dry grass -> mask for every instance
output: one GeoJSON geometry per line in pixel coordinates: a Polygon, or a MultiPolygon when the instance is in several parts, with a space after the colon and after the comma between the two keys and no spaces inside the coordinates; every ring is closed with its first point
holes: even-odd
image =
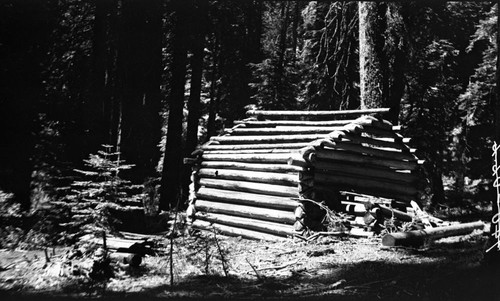
{"type": "MultiPolygon", "coordinates": [[[[0,287],[5,295],[12,298],[45,296],[119,298],[158,297],[207,299],[225,297],[234,299],[279,298],[336,298],[342,300],[389,299],[420,300],[493,300],[497,287],[488,277],[489,273],[499,273],[490,266],[481,265],[486,237],[477,232],[467,236],[443,239],[429,244],[425,249],[381,248],[380,238],[358,239],[323,237],[314,242],[293,241],[270,243],[218,236],[220,248],[225,254],[221,256],[211,233],[193,237],[182,236],[175,239],[174,258],[174,285],[170,286],[169,260],[167,255],[146,257],[141,267],[134,269],[115,269],[115,277],[104,283],[93,283],[83,276],[59,276],[58,272],[64,259],[64,250],[59,250],[47,266],[43,255],[30,252],[12,253],[5,250],[1,252],[1,266],[8,269],[0,273],[0,287]],[[223,268],[224,261],[229,272],[226,278],[223,268]],[[14,265],[7,266],[8,261],[14,265]]],[[[82,260],[73,264],[84,264],[82,260]]],[[[164,238],[165,247],[169,242],[164,238]]]]}

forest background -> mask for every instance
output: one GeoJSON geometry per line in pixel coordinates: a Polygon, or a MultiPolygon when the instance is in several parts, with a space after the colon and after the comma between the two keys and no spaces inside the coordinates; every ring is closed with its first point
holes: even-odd
{"type": "MultiPolygon", "coordinates": [[[[95,195],[104,192],[124,204],[136,201],[154,205],[151,214],[185,205],[190,169],[181,163],[198,145],[232,125],[233,120],[243,119],[248,108],[291,110],[331,110],[356,109],[364,105],[360,97],[359,36],[358,2],[230,0],[211,1],[205,0],[104,0],[96,1],[64,0],[28,1],[1,1],[0,14],[0,184],[2,212],[46,216],[49,211],[60,220],[63,204],[73,204],[85,191],[87,199],[98,199],[95,195]]],[[[494,139],[497,56],[497,4],[492,2],[403,1],[375,4],[378,25],[375,29],[381,38],[376,47],[384,66],[380,68],[384,81],[384,105],[398,110],[392,121],[403,126],[403,135],[410,137],[419,157],[426,160],[423,169],[426,179],[422,201],[428,210],[455,204],[463,206],[490,206],[496,195],[492,189],[491,150],[494,139]]]]}

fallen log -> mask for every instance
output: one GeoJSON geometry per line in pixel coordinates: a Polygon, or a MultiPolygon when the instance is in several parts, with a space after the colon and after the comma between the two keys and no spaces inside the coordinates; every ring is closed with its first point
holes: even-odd
{"type": "Polygon", "coordinates": [[[202,154],[202,160],[215,161],[232,161],[238,162],[261,163],[287,163],[289,158],[291,157],[291,154],[282,153],[278,154],[202,154]]]}
{"type": "Polygon", "coordinates": [[[255,136],[219,136],[210,138],[211,140],[220,142],[222,144],[239,144],[272,143],[285,143],[302,142],[306,142],[325,137],[325,134],[318,134],[302,135],[298,134],[296,135],[277,135],[261,136],[263,135],[255,136]]]}
{"type": "Polygon", "coordinates": [[[195,220],[192,225],[195,228],[207,231],[213,232],[214,229],[224,235],[230,236],[234,236],[238,237],[240,236],[244,238],[256,240],[260,240],[273,241],[284,240],[285,238],[276,235],[260,232],[251,230],[238,228],[225,225],[218,224],[200,220],[195,220]]]}
{"type": "Polygon", "coordinates": [[[298,197],[298,188],[294,187],[261,183],[253,182],[240,181],[226,180],[215,179],[201,178],[199,181],[200,186],[204,186],[204,187],[221,189],[226,190],[238,191],[270,195],[274,196],[293,197],[298,197]]]}
{"type": "Polygon", "coordinates": [[[388,169],[378,168],[367,166],[360,166],[338,162],[334,162],[323,160],[318,159],[312,164],[316,170],[323,170],[327,173],[334,172],[347,172],[347,173],[364,177],[377,178],[388,179],[393,181],[407,183],[411,184],[416,182],[419,178],[415,175],[409,172],[400,172],[393,170],[388,169]]]}
{"type": "Polygon", "coordinates": [[[384,167],[397,170],[416,170],[420,164],[424,164],[422,160],[414,161],[404,161],[387,159],[377,158],[360,154],[353,153],[337,150],[338,151],[324,150],[320,149],[316,150],[315,157],[319,159],[339,161],[347,163],[348,162],[360,164],[364,164],[376,167],[384,167]]]}
{"type": "Polygon", "coordinates": [[[292,225],[294,224],[295,220],[293,209],[287,210],[282,210],[262,208],[252,206],[231,204],[197,199],[195,205],[196,211],[199,212],[218,213],[249,218],[267,221],[277,222],[292,225]]]}
{"type": "Polygon", "coordinates": [[[417,247],[423,245],[426,239],[433,239],[433,240],[446,237],[462,235],[468,234],[477,229],[484,229],[485,224],[480,221],[461,224],[449,226],[439,227],[429,229],[404,232],[399,232],[386,234],[382,239],[383,246],[406,246],[417,247]]]}
{"type": "Polygon", "coordinates": [[[200,164],[202,168],[219,169],[217,168],[238,170],[253,171],[271,172],[282,173],[291,173],[295,174],[303,169],[299,167],[286,164],[268,164],[248,163],[225,161],[204,161],[200,164]]]}
{"type": "Polygon", "coordinates": [[[199,170],[198,175],[200,178],[203,177],[223,179],[234,180],[239,180],[255,182],[259,182],[278,185],[282,185],[295,186],[299,183],[298,174],[287,174],[272,172],[245,171],[241,170],[225,169],[213,169],[203,168],[199,170]]]}
{"type": "Polygon", "coordinates": [[[196,216],[196,218],[210,222],[228,226],[230,226],[262,232],[285,237],[289,236],[293,236],[295,232],[292,226],[276,223],[251,219],[243,217],[239,217],[222,214],[206,213],[201,213],[196,216]]]}

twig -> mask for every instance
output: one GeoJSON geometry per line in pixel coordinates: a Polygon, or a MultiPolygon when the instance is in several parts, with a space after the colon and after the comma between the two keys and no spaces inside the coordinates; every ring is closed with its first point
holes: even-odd
{"type": "Polygon", "coordinates": [[[288,262],[288,263],[283,264],[279,266],[275,266],[262,268],[257,269],[257,271],[260,271],[273,269],[277,270],[282,269],[291,265],[293,265],[299,262],[299,259],[296,259],[296,260],[288,262]]]}
{"type": "Polygon", "coordinates": [[[213,229],[215,242],[218,249],[219,254],[221,258],[222,267],[226,277],[228,277],[228,273],[226,265],[226,260],[223,253],[217,238],[216,231],[214,227],[213,229]]]}
{"type": "Polygon", "coordinates": [[[262,280],[262,279],[255,267],[251,264],[247,258],[244,259],[247,261],[247,262],[251,267],[255,273],[258,279],[261,280],[262,280]]]}
{"type": "Polygon", "coordinates": [[[177,199],[177,203],[175,209],[174,221],[172,227],[172,229],[170,237],[170,249],[169,253],[170,265],[169,270],[170,268],[170,286],[173,287],[174,283],[173,263],[173,244],[174,236],[173,234],[175,230],[177,221],[178,212],[178,208],[180,200],[179,196],[177,199]]]}

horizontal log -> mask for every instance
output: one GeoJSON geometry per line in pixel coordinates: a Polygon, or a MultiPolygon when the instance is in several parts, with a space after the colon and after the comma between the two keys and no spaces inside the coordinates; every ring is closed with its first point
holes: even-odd
{"type": "Polygon", "coordinates": [[[203,146],[203,150],[207,151],[216,150],[234,150],[267,149],[271,148],[276,149],[299,149],[310,144],[308,143],[302,143],[294,143],[272,144],[255,144],[233,145],[223,145],[225,144],[203,146]]]}
{"type": "Polygon", "coordinates": [[[236,204],[254,206],[261,208],[267,208],[289,210],[294,210],[297,205],[297,202],[292,200],[288,197],[283,197],[237,191],[217,189],[213,188],[201,187],[196,193],[197,199],[201,199],[236,204]]]}
{"type": "Polygon", "coordinates": [[[369,126],[364,126],[364,132],[371,135],[381,138],[388,138],[393,140],[394,141],[399,142],[403,142],[402,141],[404,137],[400,134],[397,133],[392,130],[383,130],[375,127],[369,126]]]}
{"type": "Polygon", "coordinates": [[[265,154],[270,153],[268,154],[275,153],[291,153],[297,151],[297,149],[284,149],[280,148],[276,149],[276,148],[269,147],[268,149],[251,149],[229,150],[207,150],[202,153],[207,154],[265,154]]]}
{"type": "Polygon", "coordinates": [[[282,128],[278,127],[249,128],[239,128],[232,131],[233,136],[234,135],[281,135],[300,134],[304,135],[317,134],[327,134],[333,131],[342,129],[341,125],[336,127],[286,127],[282,128]]]}
{"type": "Polygon", "coordinates": [[[299,183],[298,174],[288,174],[272,172],[266,172],[248,171],[228,169],[213,169],[203,168],[199,170],[198,175],[200,177],[216,178],[220,179],[237,180],[268,183],[271,184],[277,184],[282,185],[295,186],[299,183]]]}
{"type": "Polygon", "coordinates": [[[248,163],[237,162],[225,161],[201,161],[201,167],[203,168],[220,169],[218,168],[227,169],[234,169],[250,171],[277,172],[275,173],[291,173],[295,174],[303,169],[299,167],[286,164],[270,164],[248,163]]]}
{"type": "Polygon", "coordinates": [[[378,168],[367,166],[348,164],[341,162],[334,162],[325,160],[317,159],[313,164],[316,170],[323,170],[327,172],[346,172],[350,174],[367,177],[374,178],[388,179],[392,181],[407,183],[415,183],[420,178],[415,175],[408,172],[399,172],[385,168],[378,168]]]}
{"type": "Polygon", "coordinates": [[[378,139],[366,137],[349,133],[343,133],[340,135],[333,135],[335,134],[330,135],[331,139],[338,141],[343,141],[345,140],[370,146],[380,147],[385,148],[409,151],[409,147],[405,144],[392,141],[385,140],[381,138],[378,139]]]}
{"type": "Polygon", "coordinates": [[[295,221],[295,218],[293,210],[282,210],[262,208],[252,206],[231,204],[197,199],[195,205],[196,211],[199,212],[218,213],[231,215],[267,221],[269,221],[293,225],[295,221]]]}
{"type": "Polygon", "coordinates": [[[391,218],[393,215],[396,219],[407,222],[411,222],[413,219],[414,218],[410,215],[406,213],[396,209],[391,208],[381,205],[379,205],[379,208],[384,216],[384,217],[389,218],[391,218]]]}
{"type": "Polygon", "coordinates": [[[347,172],[334,174],[329,174],[321,173],[321,171],[316,171],[314,181],[318,183],[331,184],[331,185],[348,187],[354,189],[361,187],[363,187],[380,190],[381,191],[394,192],[399,194],[408,195],[415,195],[418,191],[414,186],[401,184],[382,179],[370,178],[362,178],[355,175],[349,174],[347,172]]]}
{"type": "Polygon", "coordinates": [[[291,225],[285,225],[271,222],[263,221],[247,218],[228,215],[223,214],[205,213],[199,213],[196,218],[213,223],[230,226],[262,232],[280,236],[285,237],[292,236],[296,233],[291,225]]]}
{"type": "Polygon", "coordinates": [[[264,136],[260,135],[256,136],[220,136],[209,138],[212,140],[220,142],[222,144],[236,144],[273,143],[283,143],[308,142],[316,139],[323,138],[327,135],[321,134],[301,135],[297,134],[298,135],[272,135],[264,136]]]}
{"type": "Polygon", "coordinates": [[[294,187],[261,183],[241,181],[225,180],[201,178],[199,181],[200,185],[205,187],[229,190],[246,192],[276,196],[293,197],[298,197],[298,188],[294,187]]]}
{"type": "Polygon", "coordinates": [[[195,220],[192,225],[194,229],[195,228],[202,230],[213,232],[214,228],[218,232],[224,235],[231,236],[242,237],[248,239],[256,240],[277,241],[284,240],[285,238],[275,235],[256,231],[245,229],[238,228],[225,225],[218,224],[200,220],[195,220]]]}
{"type": "Polygon", "coordinates": [[[292,155],[285,153],[279,153],[277,154],[218,154],[203,154],[202,157],[203,160],[214,161],[232,161],[238,162],[261,163],[287,163],[289,159],[292,155]]]}
{"type": "Polygon", "coordinates": [[[350,123],[355,120],[341,120],[319,121],[313,121],[291,120],[269,120],[259,121],[251,120],[249,121],[235,121],[236,124],[243,124],[247,127],[262,127],[285,126],[299,126],[310,127],[331,126],[342,126],[350,123]]]}
{"type": "Polygon", "coordinates": [[[371,116],[363,116],[355,121],[354,123],[357,123],[364,126],[368,126],[378,128],[378,129],[390,131],[391,130],[397,130],[397,128],[392,125],[392,123],[386,120],[373,118],[366,118],[371,116]]]}
{"type": "Polygon", "coordinates": [[[364,146],[362,145],[348,142],[336,141],[332,141],[325,139],[321,143],[322,147],[327,147],[331,149],[337,149],[360,153],[382,158],[397,160],[413,161],[417,161],[417,158],[409,152],[406,152],[396,149],[387,150],[364,146]]]}
{"type": "Polygon", "coordinates": [[[340,115],[361,115],[368,114],[385,113],[389,112],[389,108],[375,108],[373,109],[347,110],[329,111],[282,111],[274,110],[276,111],[268,110],[250,110],[246,112],[247,116],[261,116],[266,117],[283,116],[292,117],[290,116],[304,117],[308,116],[323,117],[336,117],[340,115]]]}
{"type": "Polygon", "coordinates": [[[314,156],[318,159],[330,160],[360,164],[364,164],[371,165],[377,167],[384,167],[393,169],[398,170],[416,170],[423,161],[418,161],[414,162],[377,158],[360,154],[353,153],[341,151],[317,150],[314,156]]]}
{"type": "Polygon", "coordinates": [[[306,161],[305,159],[301,157],[297,154],[289,158],[288,162],[286,163],[291,166],[295,166],[299,168],[307,168],[312,166],[310,162],[306,161]]]}
{"type": "MultiPolygon", "coordinates": [[[[403,194],[392,192],[382,191],[378,189],[369,188],[365,187],[357,187],[354,193],[365,194],[363,195],[391,199],[395,199],[403,201],[409,204],[411,201],[416,199],[416,196],[403,194]]],[[[349,187],[336,186],[332,184],[315,183],[314,189],[317,191],[322,191],[326,192],[333,193],[337,191],[351,193],[353,193],[349,187]]]]}
{"type": "Polygon", "coordinates": [[[127,264],[132,267],[138,267],[142,262],[142,256],[138,254],[131,253],[117,252],[112,252],[107,255],[109,256],[111,260],[125,264],[127,264]]]}
{"type": "Polygon", "coordinates": [[[483,230],[485,225],[482,221],[467,223],[449,226],[439,227],[429,229],[404,232],[399,232],[386,234],[382,239],[382,244],[385,246],[410,246],[417,247],[423,245],[425,239],[436,239],[453,236],[463,235],[468,234],[477,229],[483,230]]]}

